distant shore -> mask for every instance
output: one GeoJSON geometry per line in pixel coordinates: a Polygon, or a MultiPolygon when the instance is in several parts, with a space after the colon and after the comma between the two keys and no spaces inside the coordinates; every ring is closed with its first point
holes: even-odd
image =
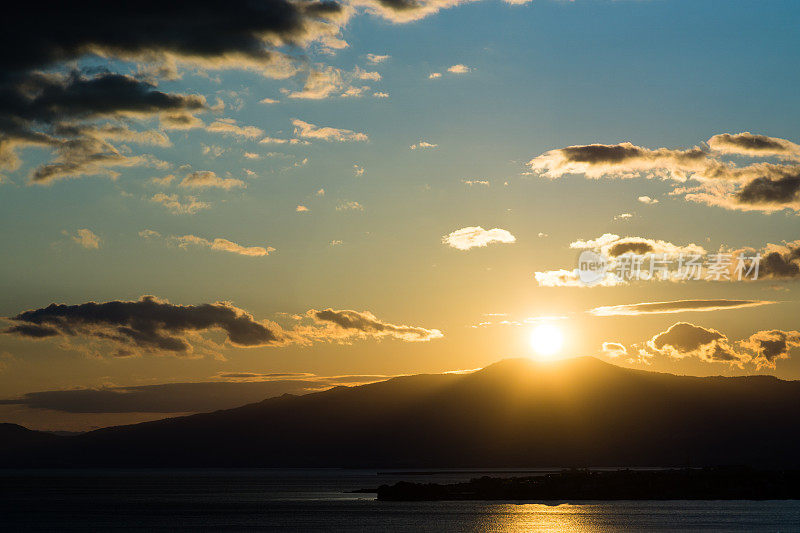
{"type": "Polygon", "coordinates": [[[759,470],[735,467],[716,467],[655,470],[656,471],[628,470],[608,471],[570,470],[538,476],[505,478],[485,476],[461,483],[445,484],[400,482],[393,485],[383,485],[377,489],[377,499],[383,501],[497,500],[554,501],[603,500],[777,500],[800,499],[800,470],[759,470]]]}

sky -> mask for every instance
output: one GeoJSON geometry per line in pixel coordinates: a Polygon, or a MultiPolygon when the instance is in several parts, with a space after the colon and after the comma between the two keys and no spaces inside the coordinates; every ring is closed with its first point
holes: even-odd
{"type": "MultiPolygon", "coordinates": [[[[158,3],[116,7],[99,15],[91,3],[79,2],[66,13],[56,3],[36,28],[3,21],[0,42],[16,52],[0,62],[0,239],[5,258],[0,265],[0,419],[40,429],[79,430],[255,401],[268,395],[368,382],[396,375],[471,370],[508,357],[538,357],[530,338],[537,325],[550,324],[564,337],[557,357],[592,355],[625,367],[693,375],[765,374],[800,380],[797,282],[800,278],[800,108],[797,104],[800,5],[793,1],[582,0],[513,2],[448,0],[248,3],[235,1],[172,8],[158,3]],[[576,270],[581,250],[600,252],[614,269],[632,257],[665,254],[673,269],[668,280],[625,280],[608,275],[592,286],[581,283],[576,270]],[[760,257],[759,279],[678,279],[675,264],[686,254],[760,257]]],[[[42,16],[21,7],[20,21],[42,16]]]]}

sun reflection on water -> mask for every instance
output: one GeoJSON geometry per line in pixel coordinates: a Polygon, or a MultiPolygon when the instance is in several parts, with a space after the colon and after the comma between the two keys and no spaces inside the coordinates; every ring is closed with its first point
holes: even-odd
{"type": "Polygon", "coordinates": [[[591,505],[556,504],[552,505],[538,504],[502,504],[497,506],[496,511],[490,515],[483,517],[476,530],[497,533],[527,531],[568,533],[569,532],[585,532],[602,531],[596,520],[596,514],[591,505]]]}

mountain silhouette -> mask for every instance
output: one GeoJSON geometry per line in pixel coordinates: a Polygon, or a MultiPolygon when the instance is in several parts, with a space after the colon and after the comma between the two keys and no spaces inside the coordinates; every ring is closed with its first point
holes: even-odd
{"type": "Polygon", "coordinates": [[[31,446],[36,446],[46,444],[50,444],[60,440],[61,437],[53,433],[31,430],[17,424],[5,423],[0,423],[0,451],[11,450],[31,446]]]}
{"type": "Polygon", "coordinates": [[[533,467],[736,465],[789,468],[797,466],[800,446],[800,382],[780,380],[769,376],[727,377],[693,377],[626,369],[589,357],[543,363],[525,359],[504,360],[469,374],[414,375],[356,387],[341,387],[301,396],[286,395],[228,410],[103,429],[20,448],[3,456],[3,466],[183,466],[336,467],[533,467]]]}

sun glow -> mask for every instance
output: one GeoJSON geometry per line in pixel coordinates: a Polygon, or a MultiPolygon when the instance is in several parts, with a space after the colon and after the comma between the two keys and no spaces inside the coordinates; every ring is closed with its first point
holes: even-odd
{"type": "Polygon", "coordinates": [[[537,326],[531,331],[530,342],[531,346],[541,359],[550,359],[561,350],[563,343],[563,333],[559,328],[551,324],[545,323],[537,326]]]}

